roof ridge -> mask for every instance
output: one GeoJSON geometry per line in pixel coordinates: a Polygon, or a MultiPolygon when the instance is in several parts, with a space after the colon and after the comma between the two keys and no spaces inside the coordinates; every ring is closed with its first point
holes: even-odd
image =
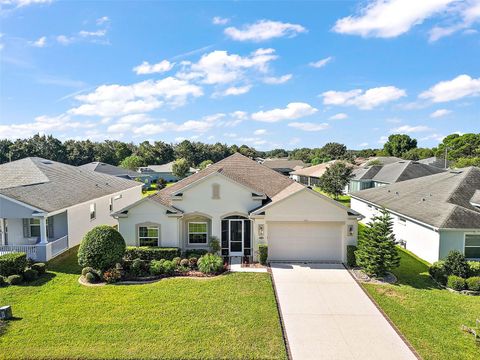
{"type": "MultiPolygon", "coordinates": [[[[451,204],[458,205],[451,202],[453,195],[459,188],[463,183],[463,182],[468,175],[469,175],[472,170],[472,167],[469,167],[463,175],[463,179],[452,189],[448,195],[446,201],[451,204]]],[[[460,174],[461,174],[464,172],[462,171],[460,174]]],[[[450,170],[449,173],[451,173],[450,170]]]]}

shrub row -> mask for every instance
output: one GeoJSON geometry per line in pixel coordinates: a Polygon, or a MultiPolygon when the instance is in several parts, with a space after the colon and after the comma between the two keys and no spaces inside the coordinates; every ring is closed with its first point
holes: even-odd
{"type": "Polygon", "coordinates": [[[268,254],[268,245],[264,244],[260,244],[258,245],[259,251],[259,260],[262,265],[266,265],[267,264],[268,254]]]}
{"type": "Polygon", "coordinates": [[[146,261],[159,260],[164,259],[168,260],[172,260],[176,257],[180,256],[180,248],[172,248],[150,247],[138,247],[130,246],[126,248],[124,256],[125,260],[131,260],[138,259],[146,261]]]}
{"type": "Polygon", "coordinates": [[[347,265],[350,267],[355,267],[357,266],[355,252],[357,249],[358,248],[354,245],[347,245],[347,265]]]}
{"type": "Polygon", "coordinates": [[[27,258],[26,253],[20,252],[14,252],[12,253],[8,253],[0,256],[0,275],[7,277],[11,275],[21,275],[27,266],[27,258]]]}
{"type": "Polygon", "coordinates": [[[477,276],[468,278],[466,279],[459,277],[455,275],[449,275],[447,281],[447,287],[458,291],[467,290],[476,291],[480,291],[480,277],[477,276]]]}
{"type": "Polygon", "coordinates": [[[190,258],[194,257],[198,259],[199,258],[204,255],[208,253],[208,250],[204,249],[189,249],[185,251],[185,256],[186,258],[190,258]]]}
{"type": "Polygon", "coordinates": [[[480,262],[471,261],[467,262],[463,254],[458,251],[451,251],[446,258],[445,261],[438,261],[431,265],[429,269],[429,274],[439,283],[457,291],[465,290],[480,291],[480,262]]]}

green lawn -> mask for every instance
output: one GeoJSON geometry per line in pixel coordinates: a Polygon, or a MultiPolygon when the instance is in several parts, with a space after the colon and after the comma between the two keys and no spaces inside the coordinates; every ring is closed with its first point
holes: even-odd
{"type": "Polygon", "coordinates": [[[76,251],[71,252],[50,263],[48,277],[28,286],[12,286],[0,289],[1,304],[11,304],[17,319],[9,322],[6,332],[0,336],[0,359],[9,358],[117,358],[210,359],[229,358],[286,359],[286,355],[271,282],[269,274],[237,273],[210,279],[173,278],[146,285],[110,285],[102,287],[84,287],[77,282],[80,270],[76,264],[76,251]]]}
{"type": "MultiPolygon", "coordinates": [[[[144,197],[152,195],[158,192],[157,187],[156,189],[157,185],[156,184],[152,184],[150,188],[152,188],[151,189],[144,192],[143,195],[144,197]]],[[[176,183],[173,182],[170,182],[166,184],[166,187],[169,187],[176,183]]]]}
{"type": "Polygon", "coordinates": [[[480,346],[476,345],[472,335],[464,333],[459,329],[462,324],[473,326],[476,319],[480,319],[480,297],[468,296],[451,293],[438,287],[428,274],[428,264],[406,251],[400,250],[401,264],[394,272],[398,279],[398,285],[381,285],[363,284],[366,289],[378,303],[418,352],[425,359],[480,359],[480,346]]]}
{"type": "Polygon", "coordinates": [[[319,187],[315,186],[313,189],[318,192],[339,202],[347,207],[350,207],[351,200],[350,196],[346,195],[341,195],[337,198],[335,198],[331,195],[322,191],[319,187]]]}

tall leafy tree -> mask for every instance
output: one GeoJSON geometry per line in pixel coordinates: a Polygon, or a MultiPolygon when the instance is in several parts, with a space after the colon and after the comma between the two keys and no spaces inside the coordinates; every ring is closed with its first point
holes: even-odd
{"type": "Polygon", "coordinates": [[[12,144],[12,143],[10,140],[6,139],[0,139],[0,164],[2,164],[10,161],[10,148],[12,144]]]}
{"type": "Polygon", "coordinates": [[[173,163],[172,168],[172,173],[176,176],[180,178],[184,178],[188,173],[190,169],[190,166],[187,160],[183,158],[179,159],[178,159],[173,163]]]}
{"type": "Polygon", "coordinates": [[[441,157],[445,157],[445,149],[447,152],[448,160],[455,161],[461,158],[465,158],[480,157],[480,134],[469,133],[461,135],[456,134],[452,134],[444,138],[442,142],[438,147],[436,152],[436,156],[441,157]]]}
{"type": "Polygon", "coordinates": [[[134,155],[130,155],[122,160],[120,164],[120,167],[131,170],[135,171],[140,167],[145,165],[145,161],[140,156],[134,155]]]}
{"type": "Polygon", "coordinates": [[[344,189],[348,184],[353,176],[353,170],[351,166],[347,165],[343,161],[338,161],[328,167],[324,174],[321,176],[319,185],[322,190],[323,191],[334,196],[336,198],[341,195],[344,189]]]}
{"type": "Polygon", "coordinates": [[[380,215],[374,216],[361,233],[359,239],[358,248],[355,252],[356,260],[357,264],[370,276],[383,276],[393,269],[399,266],[400,262],[400,258],[395,243],[395,237],[393,231],[393,226],[391,217],[389,213],[383,209],[380,215]]]}
{"type": "Polygon", "coordinates": [[[199,165],[198,169],[201,170],[205,169],[207,167],[212,164],[213,164],[213,161],[209,160],[204,160],[206,161],[201,162],[199,165]]]}
{"type": "Polygon", "coordinates": [[[66,151],[66,162],[71,165],[78,166],[89,163],[95,161],[95,144],[88,140],[83,140],[79,141],[75,140],[67,140],[64,144],[66,151]]]}
{"type": "Polygon", "coordinates": [[[388,137],[388,141],[384,145],[384,151],[390,156],[401,157],[408,151],[417,147],[417,140],[410,138],[410,136],[403,134],[393,134],[388,137]]]}
{"type": "Polygon", "coordinates": [[[328,157],[332,159],[340,159],[344,158],[347,152],[347,147],[343,144],[338,143],[334,142],[331,142],[324,145],[321,150],[325,157],[328,157]]]}
{"type": "Polygon", "coordinates": [[[174,155],[174,151],[172,145],[165,143],[161,141],[155,141],[153,144],[148,141],[143,141],[145,142],[140,143],[136,151],[136,155],[137,155],[144,159],[146,165],[163,164],[173,161],[175,159],[174,155]]]}

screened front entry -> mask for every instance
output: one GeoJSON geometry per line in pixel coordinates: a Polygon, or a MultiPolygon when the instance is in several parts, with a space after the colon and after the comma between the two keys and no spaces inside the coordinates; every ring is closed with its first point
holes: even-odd
{"type": "Polygon", "coordinates": [[[245,217],[239,216],[231,216],[222,220],[222,256],[251,256],[251,221],[245,217]]]}

